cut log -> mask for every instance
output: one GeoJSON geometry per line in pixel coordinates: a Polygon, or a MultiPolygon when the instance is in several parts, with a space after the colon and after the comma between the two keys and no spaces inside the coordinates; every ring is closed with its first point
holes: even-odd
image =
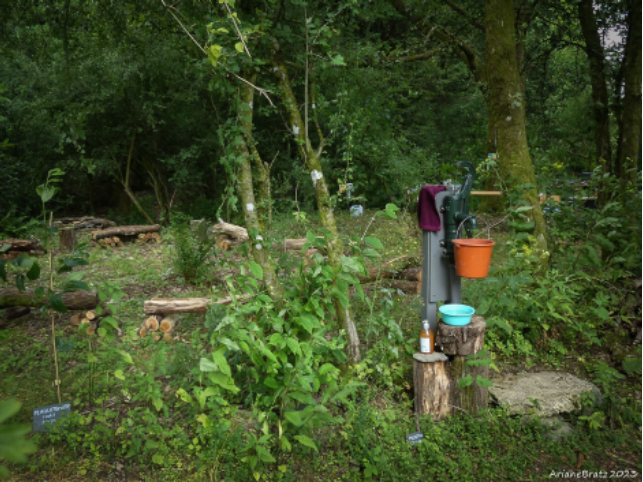
{"type": "Polygon", "coordinates": [[[477,353],[483,348],[484,340],[484,333],[486,328],[486,324],[483,317],[474,315],[471,320],[470,324],[462,327],[446,325],[445,323],[439,323],[437,328],[435,344],[437,349],[448,355],[456,355],[465,356],[477,353]]]}
{"type": "Polygon", "coordinates": [[[12,307],[14,308],[9,308],[1,312],[0,313],[0,319],[5,321],[9,321],[20,318],[29,314],[31,311],[29,307],[12,307]]]}
{"type": "Polygon", "coordinates": [[[138,225],[114,227],[92,232],[92,239],[98,240],[115,236],[126,236],[135,237],[142,233],[160,232],[160,225],[157,224],[153,225],[138,225]]]}
{"type": "MultiPolygon", "coordinates": [[[[33,290],[28,290],[22,293],[16,289],[9,288],[0,290],[0,308],[19,306],[28,307],[40,307],[46,304],[46,300],[38,297],[33,290]]],[[[94,309],[99,303],[97,291],[84,291],[82,290],[69,293],[62,293],[62,300],[68,310],[83,310],[94,309]]]]}
{"type": "Polygon", "coordinates": [[[46,251],[37,239],[24,240],[12,238],[7,238],[9,239],[0,240],[0,248],[9,245],[9,249],[0,254],[0,259],[12,259],[23,253],[33,255],[44,254],[46,251]]]}
{"type": "Polygon", "coordinates": [[[73,325],[79,325],[82,318],[80,314],[75,314],[71,316],[69,322],[73,325]]]}
{"type": "Polygon", "coordinates": [[[249,238],[247,230],[243,227],[228,223],[219,218],[218,220],[218,224],[213,225],[211,229],[212,233],[221,233],[225,234],[234,238],[239,242],[248,242],[249,238]]]}
{"type": "Polygon", "coordinates": [[[87,311],[84,316],[91,321],[91,320],[95,320],[97,318],[97,314],[93,311],[89,310],[91,311],[87,311]]]}
{"type": "Polygon", "coordinates": [[[145,324],[145,322],[143,322],[141,326],[137,332],[138,336],[142,338],[146,336],[148,334],[148,330],[145,324]]]}
{"type": "Polygon", "coordinates": [[[169,333],[173,331],[175,326],[177,322],[175,318],[173,317],[168,316],[163,318],[160,324],[160,328],[161,332],[165,333],[169,333]]]}
{"type": "Polygon", "coordinates": [[[426,355],[418,353],[413,355],[414,360],[413,365],[415,399],[414,397],[416,415],[428,415],[432,417],[434,421],[442,420],[451,414],[450,397],[452,381],[447,372],[447,367],[448,359],[444,354],[436,352],[430,355],[426,355]]]}
{"type": "MultiPolygon", "coordinates": [[[[232,299],[230,297],[214,300],[210,298],[184,298],[180,299],[166,298],[156,298],[144,301],[144,313],[147,315],[166,315],[180,313],[187,313],[206,314],[209,304],[214,303],[225,305],[232,303],[232,299]]],[[[250,295],[237,296],[237,300],[242,302],[250,298],[250,295]]]]}
{"type": "Polygon", "coordinates": [[[448,374],[452,381],[450,398],[450,402],[454,410],[474,414],[479,410],[487,408],[488,402],[488,389],[475,382],[464,388],[458,388],[458,381],[470,375],[474,382],[478,376],[489,378],[489,366],[467,366],[467,357],[478,353],[483,349],[486,324],[483,317],[477,315],[472,317],[471,324],[461,327],[451,326],[439,322],[436,332],[436,347],[452,357],[451,361],[448,366],[448,374]]]}
{"type": "Polygon", "coordinates": [[[96,218],[89,216],[83,217],[65,217],[61,218],[54,222],[54,226],[59,227],[70,224],[73,224],[76,229],[97,228],[102,229],[116,226],[116,223],[110,220],[103,218],[96,218]]]}
{"type": "Polygon", "coordinates": [[[159,328],[159,323],[158,319],[154,316],[150,316],[145,320],[144,324],[148,331],[157,331],[159,328]]]}
{"type": "Polygon", "coordinates": [[[59,230],[60,247],[61,251],[64,251],[69,253],[73,251],[76,247],[77,243],[76,238],[76,227],[70,227],[68,228],[63,228],[59,230]]]}
{"type": "Polygon", "coordinates": [[[80,319],[79,326],[82,325],[91,323],[89,322],[91,321],[87,318],[84,317],[80,319]]]}

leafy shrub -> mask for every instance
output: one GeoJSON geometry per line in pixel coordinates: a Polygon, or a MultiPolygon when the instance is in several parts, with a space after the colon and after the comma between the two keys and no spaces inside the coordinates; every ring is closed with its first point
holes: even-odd
{"type": "Polygon", "coordinates": [[[186,220],[180,220],[177,222],[173,223],[170,231],[174,241],[174,254],[173,263],[176,270],[179,273],[188,281],[192,281],[204,275],[209,268],[211,256],[216,253],[215,245],[215,241],[207,236],[207,227],[206,223],[199,223],[197,229],[193,231],[186,220]]]}

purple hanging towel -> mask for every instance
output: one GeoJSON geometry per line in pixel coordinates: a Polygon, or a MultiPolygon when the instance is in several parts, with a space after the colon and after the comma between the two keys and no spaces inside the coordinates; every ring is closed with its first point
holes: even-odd
{"type": "Polygon", "coordinates": [[[435,196],[440,192],[446,190],[446,186],[441,185],[435,186],[425,186],[421,188],[419,195],[417,212],[419,228],[426,231],[440,231],[441,227],[440,217],[436,207],[435,196]]]}

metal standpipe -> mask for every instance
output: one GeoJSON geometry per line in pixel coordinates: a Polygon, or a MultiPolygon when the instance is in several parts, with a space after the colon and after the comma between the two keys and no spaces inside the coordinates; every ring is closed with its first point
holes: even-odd
{"type": "Polygon", "coordinates": [[[460,303],[461,297],[461,278],[456,273],[454,252],[452,240],[458,238],[462,233],[461,228],[466,228],[467,234],[471,235],[472,230],[477,229],[476,217],[468,213],[468,204],[470,193],[475,177],[475,168],[470,162],[462,161],[455,166],[465,168],[468,172],[462,181],[461,185],[454,185],[449,182],[445,183],[446,190],[436,194],[435,203],[440,219],[440,231],[423,231],[422,260],[422,284],[421,293],[423,301],[421,312],[421,320],[428,320],[431,330],[435,331],[437,327],[437,302],[460,303]]]}

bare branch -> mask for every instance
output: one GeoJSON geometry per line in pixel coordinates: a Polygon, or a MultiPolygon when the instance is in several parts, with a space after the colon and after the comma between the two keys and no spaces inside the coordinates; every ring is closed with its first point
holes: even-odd
{"type": "Polygon", "coordinates": [[[252,59],[252,57],[247,46],[243,37],[237,24],[234,16],[227,2],[224,1],[223,3],[225,6],[234,25],[238,35],[248,56],[252,59]]]}
{"type": "Polygon", "coordinates": [[[470,24],[479,29],[483,31],[486,30],[484,26],[472,17],[463,9],[451,0],[441,0],[445,3],[455,11],[468,20],[470,24]]]}

